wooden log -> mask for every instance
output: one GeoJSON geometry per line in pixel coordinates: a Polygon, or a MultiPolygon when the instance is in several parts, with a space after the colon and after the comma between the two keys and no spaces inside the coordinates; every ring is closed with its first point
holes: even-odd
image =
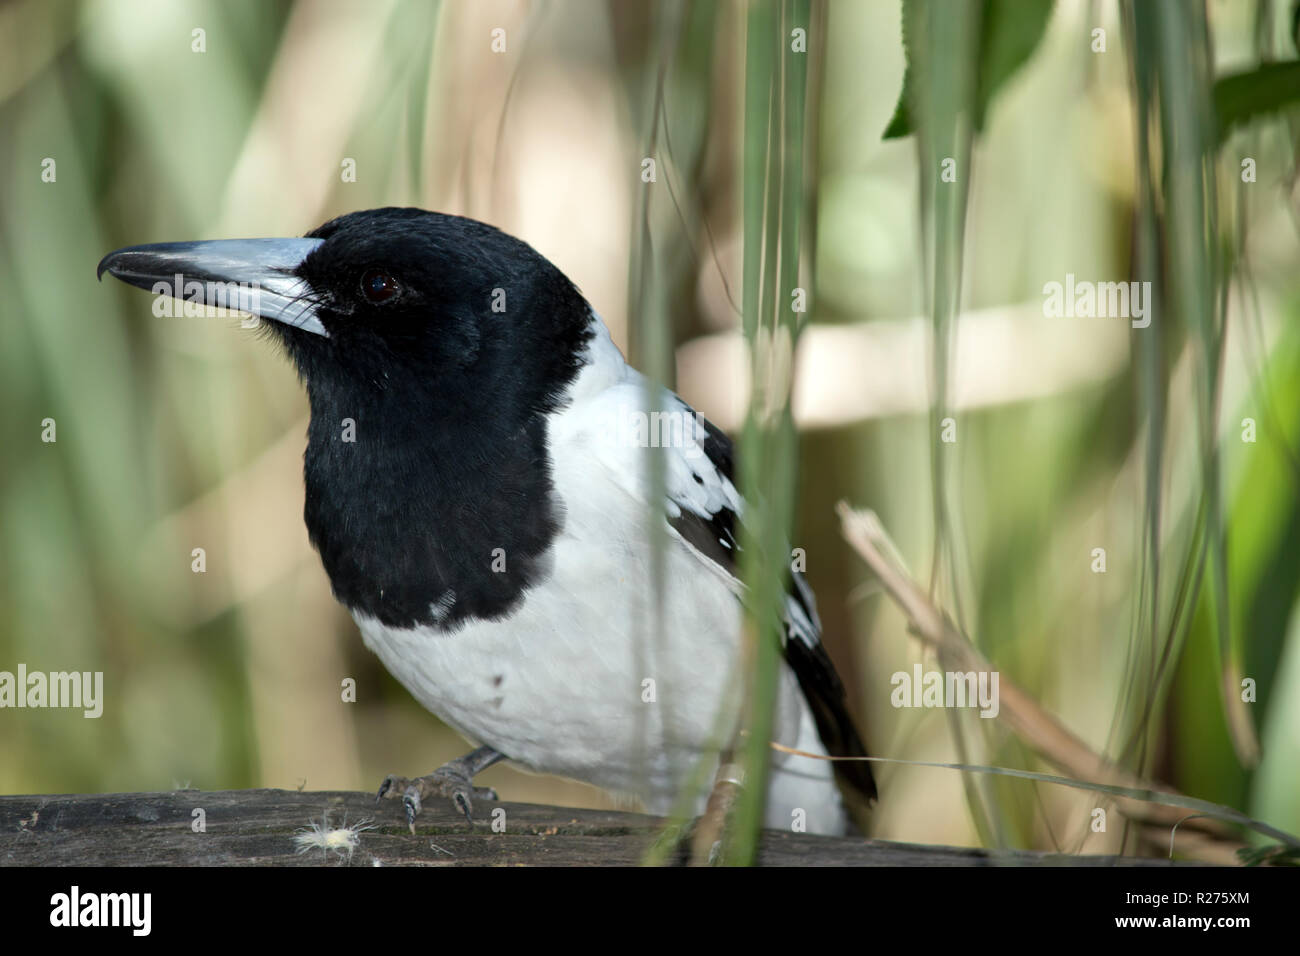
{"type": "MultiPolygon", "coordinates": [[[[473,827],[441,803],[426,806],[417,821],[415,836],[408,831],[399,801],[376,802],[372,793],[259,789],[205,792],[194,790],[150,793],[0,796],[0,866],[169,866],[274,866],[637,865],[662,830],[663,821],[643,814],[509,803],[475,806],[479,818],[473,827]],[[296,839],[327,821],[331,829],[361,826],[352,836],[335,834],[335,848],[301,850],[296,839]]],[[[833,838],[766,830],[761,843],[760,864],[783,866],[956,866],[1002,864],[1036,865],[1170,865],[1165,860],[1096,856],[1068,856],[1022,851],[997,853],[976,849],[908,844],[859,838],[833,838]]]]}

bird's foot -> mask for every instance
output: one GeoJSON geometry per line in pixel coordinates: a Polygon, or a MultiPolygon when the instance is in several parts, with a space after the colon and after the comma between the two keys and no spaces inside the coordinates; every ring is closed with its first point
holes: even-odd
{"type": "Polygon", "coordinates": [[[472,808],[474,799],[494,801],[499,798],[493,789],[473,786],[470,767],[466,765],[466,758],[461,758],[442,766],[427,775],[410,780],[396,775],[388,775],[379,788],[376,799],[402,799],[410,832],[415,833],[414,822],[425,800],[434,795],[450,799],[453,805],[462,812],[469,823],[473,824],[472,808]]]}

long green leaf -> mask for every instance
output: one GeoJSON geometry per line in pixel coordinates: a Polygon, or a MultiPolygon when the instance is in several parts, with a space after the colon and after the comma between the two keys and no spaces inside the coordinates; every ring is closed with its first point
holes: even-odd
{"type": "MultiPolygon", "coordinates": [[[[976,21],[982,24],[980,34],[978,87],[974,100],[974,129],[981,132],[992,101],[1002,86],[1030,57],[1040,42],[1053,8],[1052,0],[986,0],[975,4],[963,2],[962,7],[980,7],[976,21]]],[[[913,112],[915,95],[913,88],[917,79],[914,63],[916,56],[907,25],[914,14],[909,8],[930,0],[904,0],[904,46],[907,59],[902,90],[895,112],[883,135],[884,139],[900,138],[915,132],[917,125],[913,112]]],[[[954,12],[960,15],[971,13],[970,9],[954,12]]]]}

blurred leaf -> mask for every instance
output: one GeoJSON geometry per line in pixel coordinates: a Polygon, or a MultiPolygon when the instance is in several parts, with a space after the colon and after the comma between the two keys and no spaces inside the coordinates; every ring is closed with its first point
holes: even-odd
{"type": "Polygon", "coordinates": [[[1244,866],[1300,866],[1300,848],[1286,846],[1278,844],[1272,844],[1264,847],[1250,848],[1242,848],[1237,851],[1237,856],[1244,866]]]}
{"type": "Polygon", "coordinates": [[[400,8],[402,21],[418,41],[412,44],[412,61],[408,68],[410,76],[409,96],[407,100],[407,140],[409,171],[412,192],[417,198],[422,197],[426,164],[424,147],[429,79],[434,60],[434,53],[441,10],[441,2],[407,4],[400,8]]]}
{"type": "MultiPolygon", "coordinates": [[[[653,191],[643,185],[636,195],[628,272],[628,312],[631,323],[632,344],[645,374],[645,399],[652,412],[662,406],[662,386],[668,383],[671,323],[667,314],[660,253],[655,244],[651,226],[651,206],[653,191]]],[[[653,35],[654,60],[647,61],[641,103],[643,155],[653,156],[658,153],[666,79],[672,67],[680,34],[683,12],[681,2],[662,5],[656,12],[653,35]]],[[[653,599],[643,637],[638,643],[639,666],[644,673],[654,673],[665,643],[665,591],[668,545],[667,526],[659,509],[650,507],[644,515],[646,534],[652,546],[650,576],[653,599]]],[[[647,445],[643,457],[649,502],[661,501],[666,493],[665,461],[647,445]]],[[[650,731],[643,715],[638,715],[638,760],[643,767],[651,766],[643,748],[649,747],[650,731]]]]}
{"type": "MultiPolygon", "coordinates": [[[[979,64],[981,5],[908,2],[903,10],[911,83],[904,86],[910,109],[918,121],[916,142],[919,170],[924,266],[923,285],[932,331],[928,358],[933,392],[927,432],[930,446],[931,505],[934,529],[930,586],[963,630],[967,631],[960,584],[965,566],[958,559],[961,524],[952,503],[954,463],[944,433],[955,424],[951,376],[956,321],[960,310],[968,199],[972,175],[973,111],[979,64]]],[[[1004,845],[1007,837],[1003,817],[989,814],[978,779],[963,778],[967,804],[982,843],[1004,845]]],[[[964,726],[956,710],[946,712],[951,736],[961,762],[970,762],[964,726]]]]}
{"type": "MultiPolygon", "coordinates": [[[[1129,646],[1136,650],[1145,642],[1152,660],[1164,635],[1169,635],[1159,656],[1163,664],[1166,655],[1177,646],[1178,629],[1164,627],[1161,620],[1162,520],[1164,513],[1164,443],[1169,398],[1167,350],[1171,347],[1165,334],[1147,334],[1149,329],[1130,329],[1136,376],[1137,410],[1144,424],[1145,440],[1142,468],[1142,537],[1138,556],[1136,593],[1129,646]]],[[[1137,201],[1135,213],[1135,273],[1140,279],[1151,282],[1152,308],[1163,305],[1166,295],[1161,248],[1152,141],[1155,131],[1147,118],[1155,112],[1157,80],[1153,31],[1145,24],[1152,14],[1149,6],[1125,7],[1125,24],[1129,39],[1126,47],[1137,115],[1136,131],[1137,201]]],[[[1117,721],[1129,738],[1121,750],[1126,759],[1141,758],[1150,722],[1150,706],[1162,675],[1140,672],[1141,653],[1131,650],[1126,659],[1124,685],[1117,721]]],[[[1192,579],[1199,589],[1201,563],[1198,559],[1192,579]]]]}
{"type": "Polygon", "coordinates": [[[1282,63],[1268,63],[1250,71],[1221,77],[1214,83],[1214,102],[1218,125],[1218,143],[1222,144],[1234,127],[1300,103],[1300,60],[1282,63]]]}
{"type": "Polygon", "coordinates": [[[808,29],[810,13],[809,0],[766,0],[749,8],[746,39],[743,313],[753,385],[740,448],[740,489],[747,503],[740,552],[742,578],[746,585],[744,640],[751,645],[746,651],[747,739],[743,746],[746,784],[736,802],[735,842],[728,849],[727,862],[750,864],[757,858],[757,836],[763,821],[765,789],[779,680],[781,623],[789,570],[788,559],[797,457],[797,441],[790,409],[794,348],[801,316],[793,311],[791,296],[798,282],[801,228],[805,212],[803,166],[809,57],[791,49],[789,38],[794,27],[808,29]]]}
{"type": "MultiPolygon", "coordinates": [[[[1267,696],[1261,695],[1257,698],[1264,709],[1263,726],[1263,758],[1251,782],[1250,810],[1255,814],[1266,816],[1280,826],[1293,828],[1300,824],[1300,802],[1296,798],[1300,782],[1300,736],[1296,733],[1300,722],[1300,699],[1293,691],[1300,679],[1300,603],[1293,608],[1281,659],[1273,666],[1267,696]]],[[[1261,669],[1251,673],[1263,675],[1267,663],[1262,663],[1261,669]]]]}
{"type": "MultiPolygon", "coordinates": [[[[982,6],[978,85],[974,106],[975,111],[974,128],[979,133],[983,128],[989,105],[1003,83],[1027,61],[1039,44],[1052,11],[1052,0],[987,0],[982,6]]],[[[902,91],[893,117],[883,135],[884,139],[900,138],[914,132],[916,127],[911,114],[913,100],[911,87],[914,82],[912,39],[906,26],[910,16],[905,8],[903,40],[907,63],[902,91]]],[[[930,0],[904,0],[904,8],[930,0]]]]}

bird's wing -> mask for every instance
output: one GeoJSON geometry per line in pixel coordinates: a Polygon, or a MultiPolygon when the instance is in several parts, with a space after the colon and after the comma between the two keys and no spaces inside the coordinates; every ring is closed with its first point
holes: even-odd
{"type": "MultiPolygon", "coordinates": [[[[659,444],[666,456],[666,509],[669,527],[705,562],[726,574],[734,588],[740,589],[737,571],[738,533],[744,505],[734,485],[733,445],[728,436],[671,392],[665,392],[665,408],[689,419],[695,425],[692,442],[659,444]]],[[[801,573],[793,570],[785,603],[783,653],[808,703],[822,740],[830,756],[867,756],[866,751],[848,710],[846,691],[821,641],[821,624],[816,611],[814,596],[801,573]]],[[[870,765],[867,761],[836,762],[835,768],[842,780],[868,799],[876,798],[876,788],[870,765]]]]}

